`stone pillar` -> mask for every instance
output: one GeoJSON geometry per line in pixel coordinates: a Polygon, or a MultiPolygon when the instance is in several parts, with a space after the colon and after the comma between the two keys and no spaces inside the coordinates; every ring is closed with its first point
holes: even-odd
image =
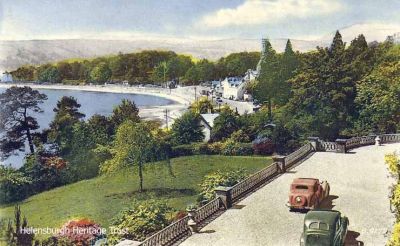
{"type": "Polygon", "coordinates": [[[345,153],[347,152],[346,145],[346,141],[348,140],[344,139],[336,139],[336,141],[335,141],[338,146],[338,151],[336,152],[341,153],[345,153]]]}
{"type": "Polygon", "coordinates": [[[188,225],[192,233],[198,233],[199,231],[197,222],[195,220],[196,210],[194,209],[191,209],[187,210],[189,218],[188,223],[188,225]]]}
{"type": "Polygon", "coordinates": [[[217,195],[222,201],[224,205],[225,209],[231,208],[233,204],[232,203],[232,192],[231,194],[232,187],[228,187],[220,186],[216,188],[215,191],[217,195]]]}
{"type": "Polygon", "coordinates": [[[318,151],[320,150],[319,145],[319,137],[308,137],[308,139],[312,146],[314,150],[314,151],[318,151]]]}
{"type": "Polygon", "coordinates": [[[381,146],[382,144],[382,142],[380,136],[379,135],[375,137],[375,145],[377,146],[381,146]]]}
{"type": "Polygon", "coordinates": [[[272,156],[273,161],[277,164],[277,168],[279,173],[285,173],[286,171],[286,165],[285,160],[286,156],[279,155],[276,155],[272,156]]]}

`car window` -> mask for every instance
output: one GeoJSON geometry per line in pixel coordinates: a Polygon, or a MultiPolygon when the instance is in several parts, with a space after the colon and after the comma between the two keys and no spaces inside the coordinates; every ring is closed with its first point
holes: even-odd
{"type": "Polygon", "coordinates": [[[308,186],[304,185],[298,185],[294,188],[298,189],[302,190],[300,189],[307,190],[308,188],[308,186]]]}
{"type": "Polygon", "coordinates": [[[319,222],[312,222],[311,224],[310,222],[309,228],[312,229],[318,229],[319,228],[318,223],[319,222]]]}
{"type": "Polygon", "coordinates": [[[329,228],[327,224],[325,223],[321,223],[320,222],[319,229],[324,230],[328,230],[329,228]]]}

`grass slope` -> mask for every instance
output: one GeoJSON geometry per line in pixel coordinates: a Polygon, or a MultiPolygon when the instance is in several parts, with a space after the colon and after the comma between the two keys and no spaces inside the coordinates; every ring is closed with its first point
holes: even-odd
{"type": "MultiPolygon", "coordinates": [[[[166,199],[169,205],[178,210],[182,210],[190,203],[195,202],[199,189],[199,185],[206,174],[217,170],[226,171],[243,168],[250,174],[271,164],[271,159],[267,157],[239,157],[217,156],[190,156],[171,159],[171,166],[174,177],[170,175],[170,169],[165,165],[148,165],[144,173],[144,187],[146,191],[142,193],[138,193],[138,182],[137,173],[132,169],[123,170],[114,174],[82,181],[35,195],[25,200],[20,203],[22,212],[27,217],[29,226],[37,227],[59,227],[70,219],[83,217],[92,219],[104,227],[108,227],[112,218],[122,209],[129,206],[132,201],[136,199],[140,200],[149,198],[166,199]]],[[[0,208],[0,217],[13,218],[14,204],[0,208]]]]}

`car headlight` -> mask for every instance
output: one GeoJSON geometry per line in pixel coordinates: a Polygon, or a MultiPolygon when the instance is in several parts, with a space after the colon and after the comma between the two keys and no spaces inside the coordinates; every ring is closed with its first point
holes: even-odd
{"type": "Polygon", "coordinates": [[[301,197],[299,196],[298,195],[295,199],[296,202],[299,203],[302,201],[301,197]]]}

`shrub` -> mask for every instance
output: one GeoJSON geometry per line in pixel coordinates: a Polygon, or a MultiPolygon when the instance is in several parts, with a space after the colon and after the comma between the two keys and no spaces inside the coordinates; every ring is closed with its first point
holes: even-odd
{"type": "Polygon", "coordinates": [[[172,147],[172,157],[189,156],[194,154],[195,153],[194,149],[194,145],[188,144],[184,144],[186,145],[180,145],[172,147]]]}
{"type": "Polygon", "coordinates": [[[241,130],[238,130],[232,133],[231,137],[229,138],[237,142],[243,143],[247,143],[250,142],[250,138],[248,134],[246,134],[243,130],[239,129],[241,130]]]}
{"type": "Polygon", "coordinates": [[[223,143],[221,142],[216,142],[208,144],[208,151],[209,149],[210,154],[220,154],[223,147],[223,143]]]}
{"type": "Polygon", "coordinates": [[[395,175],[400,176],[400,159],[396,153],[394,152],[395,153],[387,154],[385,156],[385,163],[387,164],[390,171],[391,172],[395,175]]]}
{"type": "Polygon", "coordinates": [[[400,222],[397,222],[394,226],[391,237],[387,245],[390,246],[399,246],[400,244],[400,222]]]}
{"type": "Polygon", "coordinates": [[[224,143],[222,148],[221,153],[223,155],[237,156],[248,155],[252,155],[253,153],[253,147],[251,143],[238,143],[231,139],[230,139],[224,143]]]}
{"type": "Polygon", "coordinates": [[[218,171],[214,173],[209,174],[205,176],[203,181],[201,185],[200,183],[201,192],[198,198],[198,202],[204,203],[209,201],[215,198],[215,191],[213,190],[219,186],[225,186],[229,187],[235,185],[246,177],[246,173],[244,169],[240,169],[238,170],[232,171],[225,173],[218,171]]]}
{"type": "Polygon", "coordinates": [[[103,236],[103,232],[100,226],[92,221],[88,219],[81,219],[77,220],[73,220],[69,221],[63,225],[58,235],[56,235],[57,240],[62,241],[69,241],[76,245],[90,245],[90,243],[95,241],[103,236]]]}
{"type": "Polygon", "coordinates": [[[262,138],[258,138],[255,140],[253,142],[254,153],[258,155],[269,155],[273,153],[275,148],[275,147],[273,143],[269,138],[264,137],[262,138]]]}
{"type": "Polygon", "coordinates": [[[169,220],[167,218],[167,214],[173,210],[166,204],[166,203],[154,200],[148,200],[143,202],[134,202],[130,209],[123,210],[112,222],[112,227],[114,234],[109,234],[107,238],[111,245],[115,245],[119,241],[124,238],[125,239],[140,241],[143,240],[151,234],[160,230],[167,226],[169,224],[169,220]]]}

